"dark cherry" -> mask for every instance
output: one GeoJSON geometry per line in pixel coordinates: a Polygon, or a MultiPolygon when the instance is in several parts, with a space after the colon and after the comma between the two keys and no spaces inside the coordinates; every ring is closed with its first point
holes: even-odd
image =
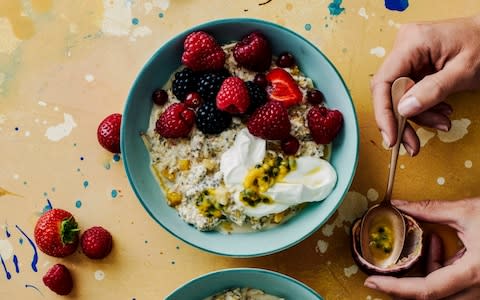
{"type": "Polygon", "coordinates": [[[261,73],[257,73],[254,78],[253,82],[257,84],[259,86],[264,88],[268,85],[268,81],[265,74],[261,73]]]}
{"type": "Polygon", "coordinates": [[[201,96],[196,92],[190,92],[192,93],[188,93],[185,99],[184,103],[189,107],[193,109],[194,109],[200,106],[202,102],[201,96]]]}
{"type": "Polygon", "coordinates": [[[307,91],[307,96],[306,94],[307,100],[308,102],[312,104],[319,104],[323,103],[325,99],[323,94],[321,91],[314,89],[307,91]]]}
{"type": "Polygon", "coordinates": [[[288,155],[294,155],[298,151],[300,144],[297,138],[293,136],[290,135],[290,136],[281,142],[281,147],[283,152],[288,155]]]}
{"type": "Polygon", "coordinates": [[[295,64],[295,59],[292,54],[288,52],[283,52],[285,53],[280,54],[280,56],[278,57],[276,62],[277,66],[278,66],[282,68],[290,68],[294,66],[295,64]]]}
{"type": "Polygon", "coordinates": [[[154,103],[158,105],[162,105],[166,103],[168,100],[168,94],[165,90],[161,89],[157,89],[153,92],[152,97],[152,99],[154,103]]]}

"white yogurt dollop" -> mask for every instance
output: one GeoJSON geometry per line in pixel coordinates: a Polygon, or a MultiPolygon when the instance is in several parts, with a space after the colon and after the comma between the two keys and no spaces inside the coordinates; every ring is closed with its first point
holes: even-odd
{"type": "Polygon", "coordinates": [[[257,164],[262,164],[266,151],[266,141],[250,134],[247,129],[243,129],[237,135],[231,148],[224,152],[221,158],[220,169],[224,176],[224,181],[226,185],[234,194],[234,201],[243,208],[245,215],[253,217],[260,217],[275,213],[281,212],[292,206],[307,202],[312,202],[324,200],[331,192],[335,186],[337,179],[336,171],[328,161],[323,159],[307,156],[300,157],[296,159],[296,169],[290,172],[281,180],[277,182],[264,193],[273,200],[271,203],[260,203],[254,206],[245,205],[240,199],[239,195],[243,188],[243,183],[246,176],[251,169],[257,164]]]}

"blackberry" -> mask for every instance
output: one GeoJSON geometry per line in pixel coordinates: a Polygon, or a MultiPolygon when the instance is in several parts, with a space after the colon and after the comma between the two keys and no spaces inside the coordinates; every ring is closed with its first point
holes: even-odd
{"type": "Polygon", "coordinates": [[[250,104],[247,113],[252,113],[253,111],[267,102],[267,94],[264,88],[261,87],[257,84],[252,81],[247,81],[246,84],[247,87],[250,100],[250,104]]]}
{"type": "Polygon", "coordinates": [[[230,75],[226,69],[219,71],[211,72],[207,72],[203,73],[198,77],[197,90],[204,102],[215,102],[216,96],[223,82],[226,78],[230,76],[230,75]]]}
{"type": "Polygon", "coordinates": [[[172,91],[178,100],[184,101],[188,93],[196,91],[197,85],[197,76],[192,70],[188,68],[184,68],[184,69],[176,73],[174,79],[172,83],[172,91]]]}
{"type": "Polygon", "coordinates": [[[232,119],[231,115],[225,112],[218,110],[214,102],[206,102],[197,109],[196,115],[196,125],[199,130],[205,134],[219,134],[230,126],[232,119]]]}

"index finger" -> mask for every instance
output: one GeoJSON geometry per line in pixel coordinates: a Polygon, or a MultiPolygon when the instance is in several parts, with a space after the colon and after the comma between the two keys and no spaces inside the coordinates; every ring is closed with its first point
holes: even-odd
{"type": "Polygon", "coordinates": [[[458,263],[438,269],[425,277],[413,277],[397,278],[385,276],[370,276],[365,282],[365,286],[379,290],[393,296],[405,298],[424,299],[441,299],[457,293],[474,285],[475,276],[474,271],[464,263],[458,263]]]}

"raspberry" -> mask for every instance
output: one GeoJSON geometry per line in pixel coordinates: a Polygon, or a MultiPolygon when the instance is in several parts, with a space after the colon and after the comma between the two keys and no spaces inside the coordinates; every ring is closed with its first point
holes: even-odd
{"type": "Polygon", "coordinates": [[[340,111],[336,110],[331,110],[324,107],[314,106],[308,111],[307,116],[307,123],[310,130],[311,135],[314,141],[318,144],[329,144],[335,138],[342,126],[343,122],[343,117],[340,111]]]}
{"type": "Polygon", "coordinates": [[[88,257],[92,259],[101,259],[107,256],[111,252],[112,246],[112,236],[107,230],[99,226],[95,226],[88,229],[82,234],[81,239],[81,247],[84,254],[88,257]]]}
{"type": "Polygon", "coordinates": [[[187,137],[192,128],[194,123],[194,117],[195,113],[184,104],[182,103],[174,103],[167,108],[160,116],[156,123],[156,127],[155,130],[162,136],[166,138],[172,138],[187,137]]]}
{"type": "Polygon", "coordinates": [[[197,86],[197,90],[201,97],[205,102],[215,102],[217,94],[223,82],[226,78],[231,75],[225,70],[221,71],[213,72],[208,72],[204,73],[199,76],[197,86]]]}
{"type": "Polygon", "coordinates": [[[250,100],[250,105],[247,111],[249,113],[253,113],[253,111],[259,107],[265,104],[267,100],[267,95],[265,89],[260,86],[254,82],[250,81],[247,81],[246,84],[247,87],[250,100]]]}
{"type": "Polygon", "coordinates": [[[59,295],[68,295],[72,291],[73,287],[73,280],[70,272],[65,265],[61,264],[56,264],[51,267],[43,277],[42,280],[47,287],[54,292],[59,295]]]}
{"type": "Polygon", "coordinates": [[[230,126],[232,119],[231,115],[227,113],[221,111],[217,109],[215,103],[211,102],[206,102],[198,108],[196,116],[196,125],[199,130],[205,134],[219,134],[230,126]]]}
{"type": "Polygon", "coordinates": [[[100,145],[107,150],[113,153],[120,153],[120,131],[122,115],[117,113],[115,113],[108,116],[103,120],[102,120],[97,129],[97,139],[100,145]]]}
{"type": "Polygon", "coordinates": [[[223,68],[225,61],[225,53],[212,36],[202,31],[197,31],[189,34],[184,41],[184,51],[182,55],[182,63],[188,67],[195,71],[216,70],[223,68]]]}
{"type": "Polygon", "coordinates": [[[250,70],[260,72],[267,70],[271,66],[272,53],[270,45],[268,41],[265,36],[261,33],[256,31],[251,33],[243,38],[235,46],[233,50],[233,55],[236,61],[239,65],[244,67],[250,70]]]}
{"type": "Polygon", "coordinates": [[[288,115],[287,109],[278,101],[270,101],[256,110],[254,112],[247,122],[247,127],[250,133],[255,136],[268,140],[285,140],[290,134],[291,124],[288,115]]]}
{"type": "Polygon", "coordinates": [[[246,112],[249,107],[250,103],[249,95],[247,87],[243,81],[243,80],[237,77],[230,77],[225,79],[221,86],[216,98],[216,104],[217,108],[223,111],[228,112],[232,114],[242,114],[246,112]]]}
{"type": "Polygon", "coordinates": [[[188,93],[196,91],[197,87],[197,77],[195,73],[190,69],[186,68],[176,73],[174,79],[172,83],[172,91],[178,100],[183,101],[188,93]]]}

